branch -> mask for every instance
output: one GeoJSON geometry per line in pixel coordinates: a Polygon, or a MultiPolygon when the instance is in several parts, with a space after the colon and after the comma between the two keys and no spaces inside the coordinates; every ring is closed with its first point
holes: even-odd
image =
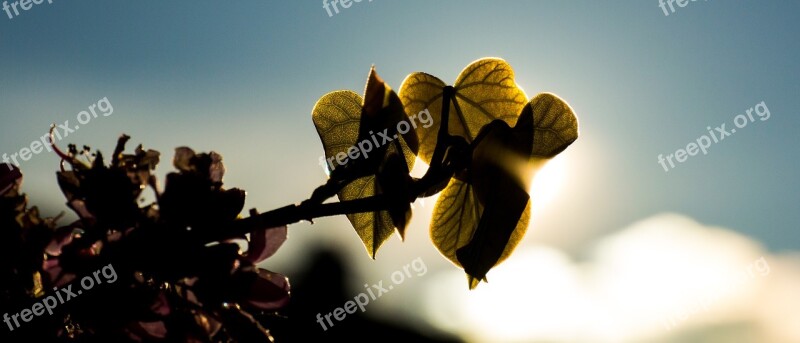
{"type": "Polygon", "coordinates": [[[211,234],[200,238],[206,242],[211,242],[240,237],[255,230],[262,228],[273,228],[296,223],[304,220],[311,221],[316,218],[340,215],[387,210],[389,206],[388,198],[384,195],[377,195],[369,197],[341,202],[320,204],[307,200],[297,205],[290,205],[235,221],[234,226],[228,230],[211,234]]]}
{"type": "MultiPolygon", "coordinates": [[[[314,190],[311,197],[298,205],[294,204],[263,213],[252,215],[248,218],[237,220],[232,228],[221,233],[214,233],[201,238],[205,243],[239,237],[259,229],[280,227],[306,220],[313,223],[313,219],[322,217],[389,210],[392,203],[386,196],[382,194],[364,198],[332,203],[322,203],[326,200],[334,196],[345,186],[362,175],[358,174],[358,167],[332,174],[326,183],[314,190]]],[[[442,121],[437,138],[437,142],[429,169],[421,179],[415,179],[410,186],[410,197],[408,201],[413,203],[417,198],[429,196],[438,193],[455,174],[466,166],[471,155],[469,145],[465,140],[449,135],[448,128],[450,102],[453,102],[460,115],[460,109],[454,98],[455,90],[450,86],[443,88],[442,111],[442,121]]]]}

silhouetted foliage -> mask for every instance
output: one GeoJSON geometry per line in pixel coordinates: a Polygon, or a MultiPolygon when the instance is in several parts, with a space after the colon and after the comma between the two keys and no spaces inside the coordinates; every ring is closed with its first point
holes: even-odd
{"type": "Polygon", "coordinates": [[[121,136],[108,165],[100,153],[70,145],[65,152],[51,144],[62,160],[57,179],[68,205],[80,218],[74,223],[59,227],[54,219],[42,219],[21,191],[22,172],[10,165],[0,165],[0,219],[2,223],[0,247],[0,311],[13,314],[51,295],[57,289],[111,265],[119,280],[99,286],[57,307],[53,316],[40,316],[14,330],[13,334],[41,341],[98,342],[155,341],[196,342],[271,342],[269,326],[282,321],[278,311],[288,304],[290,288],[287,277],[256,267],[286,241],[287,225],[324,216],[346,215],[372,258],[384,242],[396,232],[403,237],[412,214],[411,204],[418,198],[439,194],[430,228],[433,242],[443,255],[466,271],[470,289],[485,279],[488,271],[508,256],[523,237],[530,217],[530,185],[535,169],[570,145],[578,136],[577,119],[568,104],[553,94],[541,93],[530,100],[515,83],[512,68],[503,60],[488,57],[468,65],[452,87],[426,73],[409,74],[397,94],[371,68],[363,98],[352,91],[335,91],[320,98],[311,113],[330,166],[330,178],[305,201],[263,213],[250,209],[248,217],[241,217],[246,192],[224,186],[222,156],[214,152],[197,153],[185,146],[176,149],[172,163],[176,170],[168,174],[162,192],[153,173],[160,160],[160,153],[137,146],[132,154],[124,153],[129,136],[121,136]],[[417,156],[430,166],[420,179],[409,175],[417,156]],[[432,125],[421,125],[413,120],[424,112],[431,117],[432,125]],[[156,202],[141,204],[142,193],[152,190],[156,202]],[[243,254],[235,240],[246,240],[249,249],[243,254]],[[340,202],[324,202],[335,195],[340,202]]]}

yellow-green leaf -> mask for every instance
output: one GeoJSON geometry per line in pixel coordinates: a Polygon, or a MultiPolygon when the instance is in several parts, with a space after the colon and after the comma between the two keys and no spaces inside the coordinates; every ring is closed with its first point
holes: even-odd
{"type": "MultiPolygon", "coordinates": [[[[336,155],[342,153],[346,154],[348,149],[357,143],[362,111],[362,97],[351,91],[336,91],[324,95],[317,103],[312,112],[312,118],[324,147],[326,158],[334,157],[334,166],[338,165],[335,159],[336,155]]],[[[387,211],[351,214],[347,216],[364,245],[368,253],[374,258],[379,246],[389,238],[394,230],[390,216],[387,211]]],[[[353,181],[342,189],[338,194],[340,201],[350,200],[372,196],[377,194],[378,188],[375,175],[370,175],[353,181]]]]}
{"type": "MultiPolygon", "coordinates": [[[[496,119],[501,119],[513,127],[520,111],[527,102],[527,96],[515,82],[513,69],[504,60],[497,58],[485,58],[473,62],[461,72],[454,85],[456,99],[460,106],[462,116],[458,115],[454,105],[450,105],[449,133],[463,137],[469,142],[473,140],[483,126],[496,119]]],[[[441,122],[442,96],[445,83],[432,75],[417,72],[409,75],[400,88],[399,95],[408,116],[412,116],[427,108],[432,115],[434,123],[428,127],[418,126],[417,131],[420,141],[420,150],[419,155],[425,163],[430,163],[436,143],[437,135],[441,122]]]]}
{"type": "MultiPolygon", "coordinates": [[[[484,209],[478,200],[473,186],[459,179],[452,178],[444,191],[440,194],[435,206],[430,227],[430,233],[432,241],[441,254],[457,266],[463,268],[456,255],[456,251],[470,242],[477,228],[484,209]]],[[[524,236],[527,230],[530,217],[530,203],[529,201],[498,262],[498,264],[505,260],[513,251],[524,236]]],[[[472,289],[478,283],[470,277],[470,284],[472,289]]]]}
{"type": "Polygon", "coordinates": [[[349,148],[355,144],[358,138],[362,104],[362,100],[360,96],[354,92],[350,91],[335,91],[325,95],[318,100],[312,111],[312,119],[322,142],[326,158],[333,157],[334,159],[332,163],[335,169],[338,164],[335,159],[335,156],[340,153],[346,153],[349,148]]]}
{"type": "MultiPolygon", "coordinates": [[[[369,111],[361,111],[365,103],[359,95],[350,91],[337,91],[324,95],[316,104],[312,112],[312,118],[323,144],[326,159],[334,169],[340,166],[338,157],[347,155],[352,147],[358,147],[359,142],[373,137],[364,137],[364,125],[394,125],[405,116],[397,96],[372,70],[365,93],[371,98],[369,111]],[[375,94],[379,96],[376,101],[375,94]]],[[[374,258],[378,249],[391,235],[397,229],[402,238],[410,213],[394,213],[398,223],[393,222],[389,211],[374,212],[351,214],[347,216],[365,246],[368,253],[374,258]]],[[[407,167],[399,173],[407,175],[415,160],[415,150],[408,145],[416,145],[416,135],[411,131],[410,143],[402,136],[380,147],[373,147],[369,157],[379,165],[385,163],[387,157],[394,153],[404,157],[405,166],[401,163],[399,167],[407,167]]],[[[338,194],[340,201],[345,201],[368,197],[382,193],[380,185],[375,175],[369,175],[355,180],[346,185],[338,194]]],[[[387,175],[394,175],[398,173],[383,173],[387,175]]]]}
{"type": "Polygon", "coordinates": [[[573,109],[562,99],[551,93],[540,93],[532,99],[529,104],[525,106],[516,128],[526,126],[531,119],[534,128],[532,158],[552,158],[564,150],[578,138],[578,121],[573,109]]]}
{"type": "Polygon", "coordinates": [[[555,156],[576,140],[578,133],[577,120],[572,109],[563,100],[552,94],[544,93],[536,96],[521,111],[519,119],[512,130],[505,122],[493,122],[483,127],[475,142],[470,177],[466,180],[453,179],[441,194],[435,210],[431,228],[431,233],[434,243],[443,255],[467,271],[470,289],[476,287],[487,271],[507,258],[525,235],[530,217],[530,201],[526,193],[534,173],[545,160],[555,156]]]}
{"type": "MultiPolygon", "coordinates": [[[[348,214],[347,217],[362,241],[369,255],[374,259],[378,249],[392,234],[395,230],[391,216],[388,211],[381,211],[377,212],[371,212],[348,214]]],[[[346,186],[339,193],[339,199],[343,201],[367,197],[378,194],[378,186],[375,175],[371,175],[357,179],[346,186]]]]}

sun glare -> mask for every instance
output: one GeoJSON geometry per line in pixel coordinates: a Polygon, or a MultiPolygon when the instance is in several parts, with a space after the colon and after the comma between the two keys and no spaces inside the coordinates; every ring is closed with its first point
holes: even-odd
{"type": "Polygon", "coordinates": [[[560,154],[546,162],[536,173],[529,191],[532,201],[532,206],[534,211],[540,210],[555,199],[565,182],[568,164],[564,154],[560,154]]]}

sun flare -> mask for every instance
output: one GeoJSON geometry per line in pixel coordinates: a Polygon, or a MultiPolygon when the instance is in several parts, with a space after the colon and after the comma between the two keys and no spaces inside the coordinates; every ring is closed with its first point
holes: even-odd
{"type": "Polygon", "coordinates": [[[535,174],[529,191],[532,203],[532,207],[534,211],[540,210],[555,199],[565,183],[568,166],[567,160],[562,153],[554,158],[547,161],[535,174]]]}

